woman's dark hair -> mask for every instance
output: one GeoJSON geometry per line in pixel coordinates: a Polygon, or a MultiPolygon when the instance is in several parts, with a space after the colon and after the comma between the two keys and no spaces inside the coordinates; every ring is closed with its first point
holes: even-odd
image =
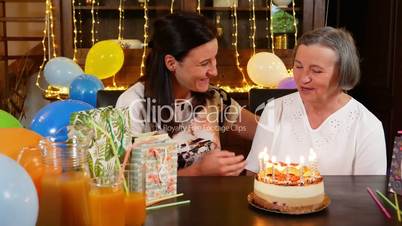
{"type": "MultiPolygon", "coordinates": [[[[145,75],[139,80],[143,82],[145,87],[144,94],[146,101],[152,101],[152,105],[166,106],[170,106],[174,107],[174,102],[175,98],[173,93],[172,78],[171,73],[165,65],[164,57],[168,54],[172,55],[177,61],[182,61],[192,49],[208,42],[216,38],[217,34],[216,27],[203,16],[195,13],[185,12],[178,12],[157,19],[153,25],[153,31],[150,43],[151,50],[146,59],[145,75]]],[[[195,106],[200,104],[204,105],[209,95],[208,93],[193,93],[193,103],[195,106]]],[[[166,119],[170,117],[170,111],[164,110],[159,116],[156,112],[152,112],[156,108],[151,108],[151,112],[146,113],[152,115],[166,119]]],[[[168,132],[171,136],[178,132],[171,129],[177,127],[176,123],[172,121],[161,125],[163,127],[169,126],[168,132]]],[[[152,131],[156,129],[156,123],[150,123],[152,131]]]]}

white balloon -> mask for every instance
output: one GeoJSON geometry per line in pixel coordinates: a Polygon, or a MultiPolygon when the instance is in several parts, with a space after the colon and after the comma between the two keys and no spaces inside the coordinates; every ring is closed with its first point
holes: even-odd
{"type": "Polygon", "coordinates": [[[12,159],[4,155],[0,154],[0,225],[9,226],[35,226],[38,215],[38,198],[36,190],[32,181],[28,173],[24,170],[25,169],[12,159]]]}
{"type": "Polygon", "coordinates": [[[72,81],[73,80],[80,75],[84,74],[84,73],[80,66],[71,59],[64,57],[56,57],[49,60],[46,64],[44,70],[44,76],[46,80],[50,85],[58,87],[69,87],[72,81]]]}
{"type": "Polygon", "coordinates": [[[280,81],[288,76],[287,70],[283,62],[279,57],[272,53],[266,52],[259,52],[250,58],[247,65],[247,72],[251,80],[258,85],[266,87],[270,87],[277,86],[280,81]]]}

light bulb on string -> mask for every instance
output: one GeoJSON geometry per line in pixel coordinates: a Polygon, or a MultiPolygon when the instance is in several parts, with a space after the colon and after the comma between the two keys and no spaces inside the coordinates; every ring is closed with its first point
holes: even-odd
{"type": "Polygon", "coordinates": [[[171,0],[170,11],[171,14],[173,14],[174,10],[174,0],[171,0]]]}
{"type": "Polygon", "coordinates": [[[197,10],[198,14],[201,14],[201,5],[200,0],[198,0],[197,3],[197,10]]]}

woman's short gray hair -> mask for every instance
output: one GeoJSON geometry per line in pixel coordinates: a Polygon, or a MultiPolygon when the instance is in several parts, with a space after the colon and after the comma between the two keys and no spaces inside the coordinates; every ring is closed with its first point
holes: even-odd
{"type": "Polygon", "coordinates": [[[359,56],[353,39],[350,33],[344,29],[340,28],[327,27],[323,27],[304,33],[298,41],[297,45],[295,49],[294,54],[295,55],[300,45],[309,45],[318,44],[329,48],[335,51],[338,56],[337,65],[338,63],[339,81],[339,86],[344,90],[351,90],[359,82],[360,76],[360,65],[359,56]]]}

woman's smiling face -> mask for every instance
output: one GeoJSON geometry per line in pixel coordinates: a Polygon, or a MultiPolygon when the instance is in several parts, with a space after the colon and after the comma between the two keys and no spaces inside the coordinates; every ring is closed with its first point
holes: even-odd
{"type": "Polygon", "coordinates": [[[214,39],[189,51],[189,53],[184,57],[182,61],[176,61],[176,67],[174,73],[175,77],[180,89],[185,90],[196,92],[206,92],[209,86],[210,78],[217,76],[216,60],[216,56],[218,51],[218,43],[216,39],[214,39]]]}
{"type": "Polygon", "coordinates": [[[293,71],[296,84],[301,97],[304,102],[315,103],[323,103],[333,96],[338,94],[341,89],[339,86],[338,60],[338,56],[335,51],[327,47],[317,44],[313,44],[311,45],[300,45],[297,50],[294,61],[293,71]]]}

